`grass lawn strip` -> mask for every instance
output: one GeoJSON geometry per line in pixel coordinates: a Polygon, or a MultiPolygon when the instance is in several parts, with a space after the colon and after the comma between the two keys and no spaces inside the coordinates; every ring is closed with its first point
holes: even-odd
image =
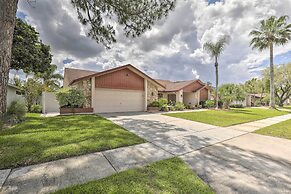
{"type": "Polygon", "coordinates": [[[264,135],[277,137],[281,138],[290,139],[291,141],[291,118],[290,120],[284,121],[267,127],[260,129],[256,131],[255,132],[255,133],[264,135]]]}
{"type": "Polygon", "coordinates": [[[27,114],[27,120],[24,122],[11,128],[0,132],[0,169],[11,168],[39,163],[80,155],[92,152],[96,152],[106,150],[143,143],[146,141],[144,140],[108,120],[96,115],[80,115],[68,116],[46,117],[40,117],[39,114],[27,114]]]}
{"type": "Polygon", "coordinates": [[[78,185],[73,186],[56,192],[57,194],[74,193],[116,193],[120,194],[137,193],[141,194],[156,193],[189,193],[210,194],[214,193],[213,190],[196,175],[193,172],[183,161],[178,158],[173,158],[171,159],[163,160],[144,167],[124,171],[103,179],[89,182],[84,184],[78,185]]]}
{"type": "Polygon", "coordinates": [[[284,111],[267,109],[259,108],[233,108],[235,109],[225,110],[212,110],[197,112],[188,112],[174,113],[166,114],[164,115],[180,118],[204,123],[223,127],[240,124],[272,117],[288,114],[288,112],[284,111]]]}

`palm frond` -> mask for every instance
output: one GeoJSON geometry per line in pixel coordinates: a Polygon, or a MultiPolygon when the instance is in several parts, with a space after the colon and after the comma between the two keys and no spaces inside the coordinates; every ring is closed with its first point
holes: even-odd
{"type": "Polygon", "coordinates": [[[230,40],[230,37],[228,36],[224,36],[222,37],[215,43],[211,42],[207,42],[203,45],[203,49],[207,51],[211,57],[219,57],[225,48],[226,45],[229,44],[230,40]]]}
{"type": "Polygon", "coordinates": [[[250,46],[254,49],[259,49],[260,51],[265,49],[269,47],[271,44],[278,45],[282,45],[286,44],[290,39],[291,41],[291,24],[287,24],[287,22],[288,16],[286,15],[278,18],[274,16],[272,16],[265,20],[260,21],[260,26],[254,30],[249,33],[249,36],[252,37],[252,38],[250,42],[250,46]]]}

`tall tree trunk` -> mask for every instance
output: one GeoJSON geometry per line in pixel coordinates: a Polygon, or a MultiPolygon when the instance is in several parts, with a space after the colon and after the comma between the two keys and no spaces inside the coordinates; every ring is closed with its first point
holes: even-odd
{"type": "Polygon", "coordinates": [[[216,80],[216,92],[215,96],[216,102],[216,109],[220,108],[219,107],[219,103],[218,105],[219,100],[218,95],[218,60],[216,56],[215,59],[215,66],[216,80]]]}
{"type": "Polygon", "coordinates": [[[275,108],[275,99],[274,84],[274,71],[273,56],[273,44],[271,44],[270,47],[270,106],[271,108],[275,108]]]}
{"type": "Polygon", "coordinates": [[[9,72],[11,60],[11,53],[13,38],[13,34],[15,25],[15,21],[17,8],[18,0],[0,0],[0,117],[6,112],[7,94],[7,88],[9,77],[9,72]]]}

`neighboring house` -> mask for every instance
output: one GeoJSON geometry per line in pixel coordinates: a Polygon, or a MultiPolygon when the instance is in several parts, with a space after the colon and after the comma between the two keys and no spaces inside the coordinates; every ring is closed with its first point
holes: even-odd
{"type": "Polygon", "coordinates": [[[211,98],[210,91],[210,87],[199,79],[195,80],[183,81],[178,81],[174,82],[167,80],[157,80],[159,79],[155,80],[160,83],[160,84],[164,86],[164,88],[160,87],[159,90],[159,98],[164,98],[168,99],[168,101],[173,103],[174,104],[178,102],[185,103],[183,104],[188,105],[192,107],[199,105],[200,101],[205,101],[211,98]]]}
{"type": "Polygon", "coordinates": [[[16,101],[24,101],[24,99],[22,95],[21,95],[19,91],[20,91],[20,87],[19,89],[18,87],[11,84],[8,84],[7,91],[7,107],[10,106],[11,102],[16,101]]]}
{"type": "Polygon", "coordinates": [[[265,94],[246,94],[245,100],[241,101],[235,101],[231,102],[231,105],[237,104],[241,104],[245,107],[251,107],[256,106],[257,102],[256,104],[257,100],[259,102],[263,101],[261,100],[267,95],[265,94]]]}
{"type": "Polygon", "coordinates": [[[145,111],[147,110],[147,105],[153,101],[158,99],[158,88],[164,88],[165,86],[150,77],[133,66],[129,64],[126,65],[100,72],[86,71],[77,69],[65,68],[64,77],[64,87],[73,86],[82,89],[84,92],[86,99],[85,107],[92,107],[95,113],[112,112],[122,112],[145,111]]]}
{"type": "Polygon", "coordinates": [[[259,102],[263,101],[261,100],[267,95],[265,94],[247,94],[246,97],[246,101],[245,99],[246,103],[246,106],[249,107],[256,106],[256,102],[258,101],[259,102]]]}

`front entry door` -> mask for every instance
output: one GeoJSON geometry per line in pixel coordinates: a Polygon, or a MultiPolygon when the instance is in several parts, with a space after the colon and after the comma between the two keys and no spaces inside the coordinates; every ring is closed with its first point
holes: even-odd
{"type": "Polygon", "coordinates": [[[176,94],[168,94],[168,102],[171,102],[175,104],[176,102],[176,94]]]}

